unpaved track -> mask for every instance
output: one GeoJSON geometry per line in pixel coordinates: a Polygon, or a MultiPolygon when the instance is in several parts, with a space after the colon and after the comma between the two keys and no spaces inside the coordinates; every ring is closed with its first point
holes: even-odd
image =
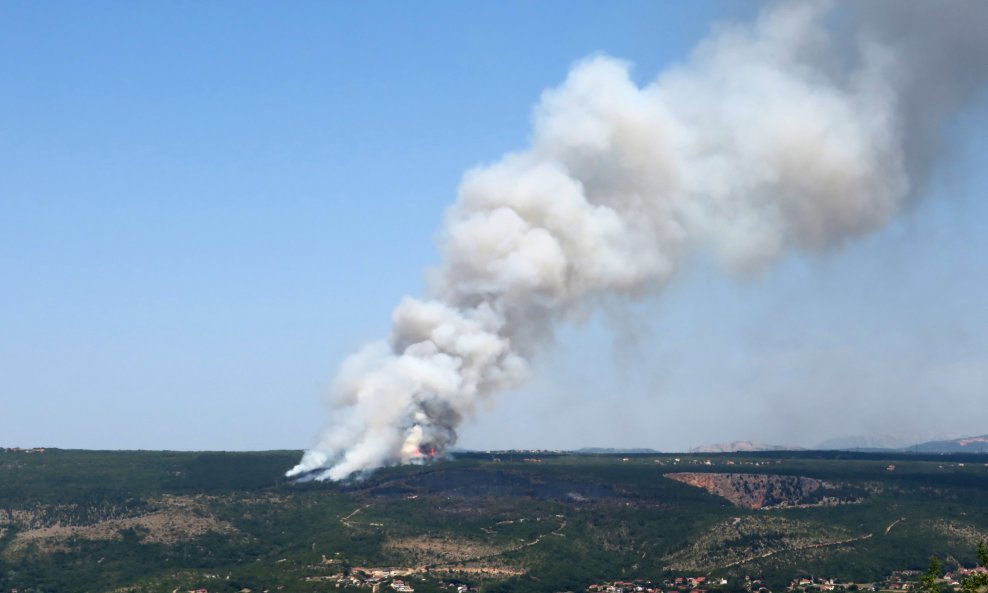
{"type": "Polygon", "coordinates": [[[797,552],[812,549],[842,545],[864,540],[871,538],[873,534],[867,534],[862,536],[836,541],[819,543],[793,548],[788,548],[770,551],[765,553],[750,557],[721,566],[720,568],[728,568],[744,564],[756,560],[767,558],[777,554],[789,552],[797,552]]]}

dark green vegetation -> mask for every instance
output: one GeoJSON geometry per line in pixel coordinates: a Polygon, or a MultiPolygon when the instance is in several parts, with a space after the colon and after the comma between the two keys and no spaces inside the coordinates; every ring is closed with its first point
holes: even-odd
{"type": "Polygon", "coordinates": [[[337,587],[331,576],[375,568],[404,568],[416,591],[438,591],[442,582],[459,581],[490,591],[577,591],[596,581],[677,575],[762,576],[774,591],[798,575],[830,576],[869,582],[901,569],[925,570],[931,554],[943,559],[946,567],[976,564],[976,544],[988,536],[988,455],[924,456],[813,452],[683,455],[644,455],[460,454],[456,460],[427,466],[391,468],[350,484],[291,484],[280,476],[298,460],[300,452],[224,453],[48,451],[44,453],[0,452],[0,591],[169,591],[205,587],[211,591],[326,591],[337,587]],[[775,490],[770,508],[755,509],[733,504],[698,487],[663,477],[673,472],[751,474],[753,479],[733,480],[739,489],[785,484],[788,501],[775,490]],[[772,481],[774,475],[812,478],[826,486],[803,495],[790,479],[772,481]]]}

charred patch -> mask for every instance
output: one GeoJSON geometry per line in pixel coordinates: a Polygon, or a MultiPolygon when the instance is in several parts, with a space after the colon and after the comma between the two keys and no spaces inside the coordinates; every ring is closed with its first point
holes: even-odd
{"type": "Polygon", "coordinates": [[[535,476],[523,473],[472,469],[447,469],[425,472],[397,479],[374,483],[363,483],[354,488],[353,493],[376,498],[387,498],[416,496],[433,497],[438,496],[463,499],[484,498],[525,498],[578,504],[611,501],[631,500],[631,496],[609,485],[535,476]]]}

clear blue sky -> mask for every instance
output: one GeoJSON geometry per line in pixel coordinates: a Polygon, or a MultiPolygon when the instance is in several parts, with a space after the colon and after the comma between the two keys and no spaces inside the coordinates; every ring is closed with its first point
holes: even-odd
{"type": "MultiPolygon", "coordinates": [[[[0,445],[89,448],[250,449],[306,447],[326,418],[321,402],[339,360],[358,345],[386,334],[391,309],[402,295],[423,293],[422,271],[437,260],[432,237],[465,169],[526,145],[532,107],[543,89],[559,83],[572,63],[597,51],[631,60],[641,82],[684,58],[715,21],[750,17],[757,5],[725,2],[289,3],[15,2],[0,3],[0,445]]],[[[937,175],[928,199],[885,231],[824,260],[793,258],[757,280],[737,284],[701,262],[660,301],[637,305],[633,331],[614,337],[599,318],[564,333],[557,348],[544,358],[532,386],[500,398],[495,408],[466,426],[461,444],[474,447],[632,445],[674,449],[738,437],[809,445],[826,437],[863,432],[988,433],[988,206],[985,202],[988,113],[983,104],[958,119],[949,130],[955,165],[937,175]]]]}

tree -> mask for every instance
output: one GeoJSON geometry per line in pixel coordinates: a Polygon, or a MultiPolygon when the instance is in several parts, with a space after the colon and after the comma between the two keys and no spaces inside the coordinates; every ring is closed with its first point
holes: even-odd
{"type": "MultiPolygon", "coordinates": [[[[988,588],[988,573],[981,572],[972,574],[965,578],[961,584],[962,590],[966,593],[975,593],[984,588],[988,588]]],[[[978,543],[977,553],[979,562],[979,566],[988,569],[988,554],[984,542],[978,543]]]]}
{"type": "Polygon", "coordinates": [[[940,589],[937,581],[940,576],[940,565],[935,555],[931,556],[930,563],[928,570],[920,579],[923,593],[940,593],[940,589]]]}

